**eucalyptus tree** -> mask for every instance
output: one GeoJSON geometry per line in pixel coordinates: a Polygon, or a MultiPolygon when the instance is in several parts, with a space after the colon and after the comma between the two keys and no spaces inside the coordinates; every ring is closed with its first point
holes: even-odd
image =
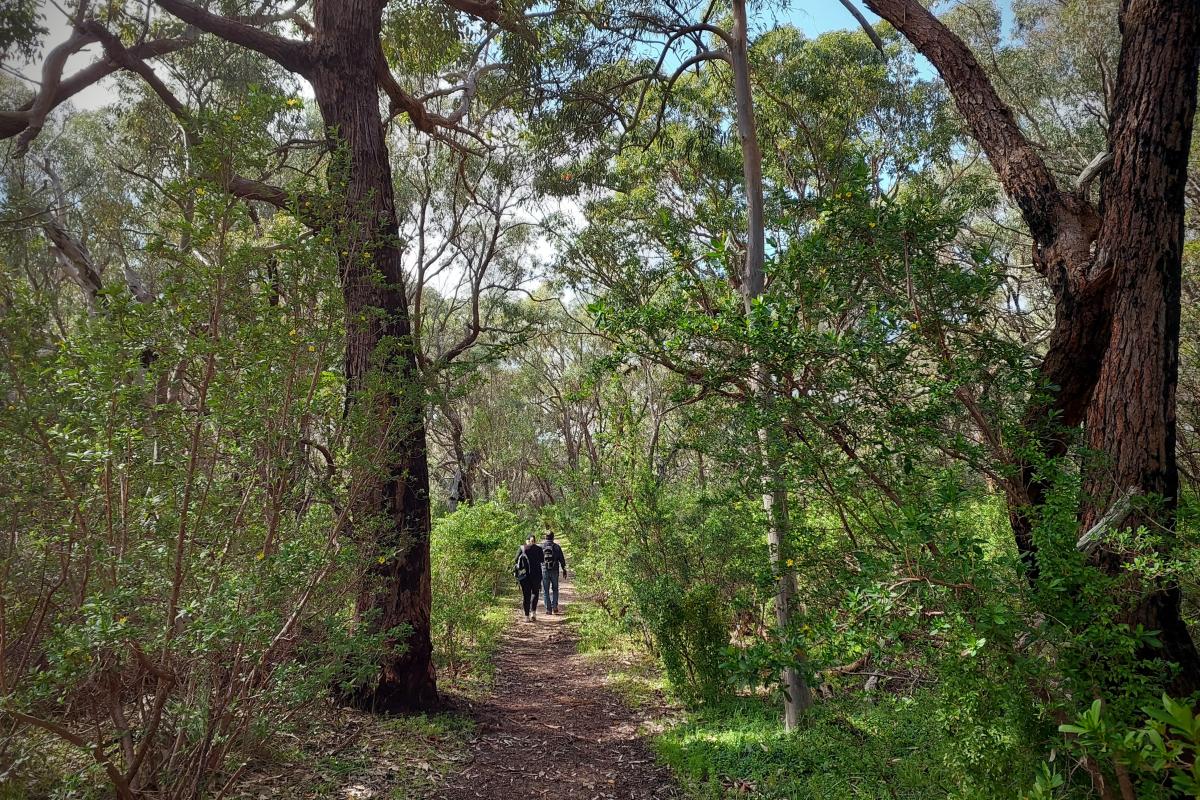
{"type": "MultiPolygon", "coordinates": [[[[1107,76],[1112,104],[1103,149],[1078,175],[1074,185],[1064,188],[966,43],[916,0],[865,0],[865,5],[896,27],[938,69],[969,129],[984,150],[1005,191],[1020,212],[1032,238],[1034,267],[1045,279],[1055,303],[1055,321],[1040,368],[1044,387],[1029,404],[1025,421],[1035,440],[1036,457],[1014,456],[1018,474],[1007,486],[1017,545],[1037,571],[1032,519],[1047,501],[1047,485],[1036,464],[1066,452],[1062,429],[1084,428],[1086,446],[1100,457],[1087,468],[1078,543],[1101,571],[1116,578],[1128,573],[1131,555],[1104,537],[1107,530],[1173,530],[1179,495],[1176,416],[1185,191],[1200,66],[1200,6],[1190,0],[1130,0],[1108,10],[1119,26],[1120,52],[1116,73],[1107,76]],[[1099,177],[1099,200],[1093,203],[1090,190],[1099,177]]],[[[1179,587],[1154,585],[1137,589],[1118,621],[1158,632],[1161,650],[1148,641],[1139,644],[1139,656],[1149,661],[1161,657],[1178,668],[1169,686],[1184,696],[1200,688],[1200,656],[1181,616],[1179,587]]]]}
{"type": "MultiPolygon", "coordinates": [[[[623,113],[627,132],[607,174],[598,179],[586,161],[575,169],[602,187],[588,209],[591,226],[567,250],[566,268],[603,292],[601,322],[626,344],[642,336],[632,349],[683,376],[703,391],[738,399],[763,422],[756,435],[772,562],[779,586],[777,629],[788,630],[796,577],[789,560],[787,479],[783,475],[786,432],[780,425],[790,378],[774,368],[771,330],[780,328],[779,309],[764,299],[773,280],[779,297],[787,290],[776,274],[784,254],[812,232],[822,203],[847,192],[880,192],[914,170],[929,150],[915,147],[910,158],[899,151],[912,141],[897,121],[925,122],[900,102],[902,91],[880,88],[912,77],[900,58],[891,77],[868,37],[834,34],[812,43],[788,28],[768,31],[751,44],[745,7],[733,7],[733,27],[721,27],[710,19],[715,8],[695,21],[672,11],[642,23],[645,30],[661,32],[668,45],[695,46],[694,56],[663,52],[648,72],[654,75],[673,57],[677,68],[632,96],[623,113]],[[737,293],[746,335],[739,339],[722,327],[730,289],[737,293]],[[893,149],[863,146],[871,127],[894,134],[893,149]],[[714,324],[712,337],[705,337],[704,316],[714,324]],[[738,131],[736,150],[724,133],[738,131]],[[647,303],[644,312],[630,311],[633,302],[647,303]],[[867,150],[875,161],[862,169],[867,150]],[[614,249],[609,240],[615,236],[624,244],[614,249]],[[686,323],[678,315],[698,314],[686,323]]],[[[784,671],[787,725],[792,726],[809,697],[798,668],[784,671]]]]}
{"type": "MultiPolygon", "coordinates": [[[[740,188],[745,204],[745,221],[741,233],[744,256],[740,269],[731,277],[742,298],[747,324],[753,327],[761,322],[758,309],[765,285],[766,230],[762,146],[758,132],[749,53],[751,37],[750,22],[744,0],[731,1],[731,26],[722,26],[712,19],[717,13],[717,5],[679,8],[670,4],[649,13],[638,11],[632,15],[647,33],[662,36],[661,52],[649,76],[657,79],[666,60],[675,56],[679,62],[670,75],[662,77],[659,121],[666,110],[672,88],[682,75],[707,62],[723,62],[730,71],[733,125],[739,142],[742,179],[740,188]],[[683,57],[676,54],[676,45],[685,41],[696,49],[692,56],[683,57]]],[[[779,578],[775,602],[777,622],[782,630],[790,625],[792,597],[795,593],[795,575],[786,566],[789,517],[787,485],[782,478],[777,426],[767,423],[757,431],[762,462],[762,501],[768,524],[767,539],[771,563],[779,578]]],[[[788,666],[782,672],[786,728],[795,728],[799,713],[812,704],[811,692],[799,670],[788,666]]],[[[769,373],[760,365],[752,367],[749,382],[756,399],[747,397],[748,402],[769,407],[773,390],[769,373]]],[[[630,121],[636,125],[642,115],[642,105],[655,81],[647,81],[630,121]]],[[[873,42],[881,44],[872,30],[873,42]]]]}
{"type": "Polygon", "coordinates": [[[335,240],[346,310],[345,373],[349,405],[357,417],[350,469],[357,484],[354,533],[375,552],[357,612],[370,633],[387,633],[393,645],[377,676],[348,693],[348,700],[367,708],[394,710],[430,707],[438,702],[429,641],[429,492],[421,377],[406,284],[386,128],[404,114],[417,129],[462,150],[486,146],[470,129],[472,104],[484,84],[503,76],[506,69],[495,25],[516,29],[497,3],[456,0],[422,9],[426,19],[440,20],[450,64],[433,58],[434,67],[446,67],[448,81],[394,60],[414,53],[396,40],[412,21],[385,2],[336,3],[317,0],[306,15],[304,5],[231,9],[226,16],[189,0],[162,0],[152,9],[111,5],[91,16],[87,3],[77,7],[69,40],[49,50],[38,94],[21,108],[0,115],[0,135],[17,138],[19,152],[27,149],[54,108],[85,87],[119,69],[138,75],[178,120],[190,147],[202,143],[195,116],[147,61],[189,47],[205,33],[252,54],[307,82],[315,95],[330,156],[324,171],[331,193],[297,195],[285,187],[246,177],[219,163],[207,176],[236,198],[279,208],[335,240]],[[105,57],[71,76],[62,75],[67,57],[93,41],[101,43],[105,57]],[[448,19],[459,13],[471,21],[458,31],[448,19]],[[383,458],[365,458],[383,437],[383,458]],[[391,67],[414,70],[398,79],[391,67]]]}
{"type": "MultiPolygon", "coordinates": [[[[480,454],[464,445],[464,421],[457,406],[478,385],[478,373],[485,365],[498,361],[537,332],[538,320],[523,301],[540,269],[534,250],[537,230],[545,221],[528,176],[536,169],[537,157],[519,146],[515,130],[501,131],[494,125],[487,131],[494,143],[483,157],[459,152],[414,134],[397,143],[395,158],[411,178],[399,188],[402,236],[412,244],[406,253],[407,290],[419,368],[432,394],[430,432],[444,446],[438,454],[445,459],[435,470],[446,473],[452,511],[457,500],[473,501],[473,477],[480,467],[480,454]]],[[[497,125],[513,127],[512,119],[497,125]]]]}

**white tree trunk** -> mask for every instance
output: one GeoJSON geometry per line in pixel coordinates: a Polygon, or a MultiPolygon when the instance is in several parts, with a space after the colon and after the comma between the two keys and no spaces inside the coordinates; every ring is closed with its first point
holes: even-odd
{"type": "MultiPolygon", "coordinates": [[[[733,68],[738,134],[742,152],[747,209],[747,253],[741,288],[749,325],[753,325],[753,303],[764,291],[765,230],[762,182],[762,153],[757,136],[748,59],[748,30],[745,0],[733,0],[734,23],[731,62],[733,68]]],[[[795,578],[785,559],[788,529],[788,496],[778,449],[775,445],[779,431],[765,425],[758,430],[762,474],[763,506],[768,522],[768,543],[771,566],[778,579],[775,603],[777,625],[782,632],[790,624],[792,599],[795,593],[795,578]]],[[[786,667],[781,677],[785,693],[784,725],[788,731],[797,726],[799,713],[813,704],[811,692],[799,670],[786,667]]],[[[769,376],[761,365],[755,365],[754,402],[763,411],[772,405],[772,388],[769,376]]]]}

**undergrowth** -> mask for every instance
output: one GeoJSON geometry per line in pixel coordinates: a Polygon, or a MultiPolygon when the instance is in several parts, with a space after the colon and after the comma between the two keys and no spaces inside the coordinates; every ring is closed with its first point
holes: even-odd
{"type": "MultiPolygon", "coordinates": [[[[938,699],[929,691],[910,697],[849,697],[829,700],[809,711],[796,732],[788,733],[780,726],[778,704],[757,698],[741,698],[693,712],[686,721],[663,732],[655,743],[660,758],[674,770],[691,794],[703,800],[750,794],[757,798],[785,800],[907,800],[1017,798],[1032,776],[1019,764],[1010,765],[1008,782],[985,787],[955,764],[953,753],[956,743],[943,727],[935,710],[938,699]]],[[[997,729],[992,733],[1001,738],[1008,733],[997,729]]]]}

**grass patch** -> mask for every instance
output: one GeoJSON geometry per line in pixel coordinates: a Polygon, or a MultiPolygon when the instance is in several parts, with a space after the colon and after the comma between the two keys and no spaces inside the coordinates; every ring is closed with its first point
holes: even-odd
{"type": "MultiPolygon", "coordinates": [[[[994,766],[1007,777],[977,775],[955,762],[958,742],[939,721],[934,692],[910,698],[856,696],[828,701],[812,709],[796,732],[786,733],[780,724],[778,704],[755,698],[742,698],[717,707],[702,709],[657,737],[655,745],[660,758],[671,767],[695,797],[711,799],[738,796],[795,800],[933,800],[937,798],[1013,798],[1028,785],[1030,761],[1001,763],[994,766]]],[[[1016,756],[1020,742],[998,743],[997,750],[1016,756]]]]}
{"type": "Polygon", "coordinates": [[[579,600],[567,609],[567,619],[576,626],[578,638],[578,652],[586,654],[610,654],[615,653],[626,654],[643,653],[646,647],[645,643],[628,629],[627,625],[604,609],[586,600],[579,600]]]}
{"type": "Polygon", "coordinates": [[[465,756],[467,742],[475,729],[472,720],[455,714],[418,715],[401,717],[379,717],[344,710],[336,712],[320,726],[320,738],[296,739],[293,747],[271,753],[243,776],[231,797],[241,800],[271,797],[313,800],[320,798],[355,798],[361,800],[406,800],[424,797],[445,776],[457,769],[465,756]]]}
{"type": "Polygon", "coordinates": [[[498,596],[495,602],[482,612],[465,645],[466,655],[456,672],[452,672],[443,667],[439,667],[439,688],[443,691],[450,691],[471,699],[486,696],[494,686],[495,672],[494,656],[499,646],[505,629],[511,624],[513,596],[511,591],[498,596]]]}
{"type": "Polygon", "coordinates": [[[467,742],[474,730],[474,722],[467,718],[452,713],[432,716],[424,715],[391,720],[384,726],[390,731],[397,746],[395,751],[407,768],[397,773],[388,797],[394,800],[425,797],[426,791],[437,785],[439,778],[456,770],[467,757],[467,742]]]}
{"type": "Polygon", "coordinates": [[[669,688],[656,661],[652,657],[639,653],[620,658],[615,667],[610,670],[607,676],[608,685],[622,700],[627,707],[635,710],[652,707],[661,707],[669,696],[669,688]]]}

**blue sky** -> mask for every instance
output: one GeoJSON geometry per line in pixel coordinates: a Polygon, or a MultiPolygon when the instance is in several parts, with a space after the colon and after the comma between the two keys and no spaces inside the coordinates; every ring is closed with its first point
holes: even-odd
{"type": "MultiPolygon", "coordinates": [[[[778,24],[794,24],[811,37],[830,30],[858,28],[857,22],[839,0],[792,0],[786,6],[758,12],[757,26],[760,30],[771,25],[772,19],[778,24]]],[[[43,3],[47,26],[50,30],[48,45],[53,46],[68,36],[68,25],[63,15],[51,3],[43,3]]],[[[111,83],[107,81],[83,92],[74,99],[76,108],[91,108],[112,101],[111,83]]],[[[99,55],[99,48],[94,45],[69,59],[67,72],[71,72],[87,64],[99,55]]],[[[32,78],[40,78],[40,63],[25,66],[19,70],[32,78]]],[[[1011,19],[1011,0],[998,0],[1006,19],[1011,19]]],[[[873,24],[879,18],[867,10],[861,2],[857,2],[858,7],[873,24]]],[[[949,3],[941,3],[942,8],[948,7],[949,3]]]]}
{"type": "MultiPolygon", "coordinates": [[[[839,0],[792,0],[787,7],[776,14],[778,21],[793,24],[805,31],[809,36],[815,36],[827,31],[838,29],[857,28],[857,23],[839,0]]],[[[996,0],[1006,25],[1012,24],[1012,0],[996,0]]],[[[862,2],[856,0],[856,4],[871,23],[879,22],[879,17],[867,10],[862,2]]],[[[940,13],[953,5],[952,3],[941,2],[935,10],[940,13]]]]}
{"type": "MultiPolygon", "coordinates": [[[[799,27],[812,37],[831,30],[857,27],[857,22],[838,0],[797,0],[790,4],[788,10],[780,15],[781,22],[785,20],[799,27]]],[[[878,17],[865,9],[860,2],[859,7],[872,23],[878,21],[878,17]]]]}

